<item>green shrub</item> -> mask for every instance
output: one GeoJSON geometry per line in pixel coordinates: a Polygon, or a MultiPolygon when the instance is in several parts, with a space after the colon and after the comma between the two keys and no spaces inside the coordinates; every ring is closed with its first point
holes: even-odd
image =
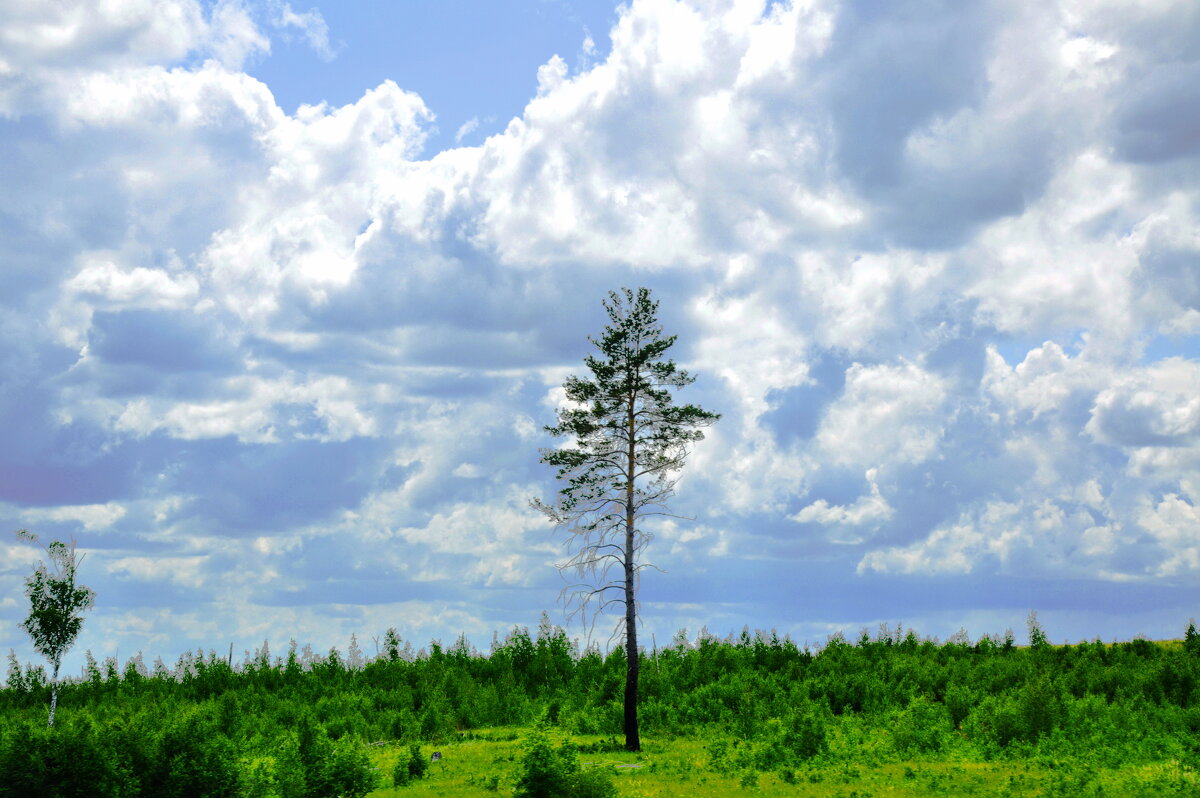
{"type": "Polygon", "coordinates": [[[599,769],[581,770],[577,758],[577,749],[568,742],[555,749],[548,736],[547,724],[543,721],[538,724],[526,739],[514,794],[515,798],[612,798],[617,794],[608,771],[599,769]]]}
{"type": "Polygon", "coordinates": [[[1017,740],[1024,739],[1025,729],[1018,704],[1010,695],[986,696],[965,721],[963,727],[969,737],[986,747],[997,746],[1002,748],[1017,740]]]}
{"type": "Polygon", "coordinates": [[[410,757],[408,763],[408,772],[411,778],[424,778],[430,766],[429,761],[423,756],[420,748],[417,744],[410,747],[410,757]]]}
{"type": "Polygon", "coordinates": [[[526,739],[514,795],[518,798],[558,798],[566,795],[572,774],[578,769],[574,750],[555,749],[550,742],[544,723],[539,723],[526,739]]]}
{"type": "Polygon", "coordinates": [[[810,759],[826,751],[828,747],[825,716],[817,706],[811,703],[806,703],[793,709],[783,720],[783,745],[799,759],[810,759]]]}
{"type": "Polygon", "coordinates": [[[730,741],[722,737],[713,738],[705,747],[709,758],[709,766],[714,772],[724,775],[728,775],[738,768],[740,762],[744,761],[744,757],[739,755],[738,746],[738,741],[730,741]]]}
{"type": "Polygon", "coordinates": [[[363,746],[357,739],[343,738],[333,745],[322,767],[321,784],[324,790],[322,796],[337,796],[341,798],[362,798],[374,789],[378,780],[363,746]]]}
{"type": "Polygon", "coordinates": [[[977,692],[968,686],[958,683],[953,683],[945,690],[944,703],[949,713],[951,722],[955,728],[961,728],[963,722],[979,701],[979,696],[977,692]]]}
{"type": "Polygon", "coordinates": [[[253,761],[244,763],[241,780],[242,786],[242,798],[270,798],[278,794],[275,784],[273,769],[269,763],[262,761],[253,761]]]}
{"type": "Polygon", "coordinates": [[[451,738],[455,732],[453,716],[445,702],[440,696],[435,695],[425,708],[420,721],[420,738],[429,741],[445,740],[451,738]]]}
{"type": "Polygon", "coordinates": [[[1103,740],[1110,730],[1109,715],[1109,706],[1102,696],[1092,694],[1065,702],[1065,725],[1072,739],[1087,745],[1103,740]]]}
{"type": "Polygon", "coordinates": [[[7,798],[26,798],[30,796],[61,796],[65,798],[91,798],[95,796],[119,796],[132,793],[136,783],[129,784],[127,773],[123,773],[112,752],[102,747],[91,723],[86,720],[70,722],[60,719],[56,726],[49,729],[42,720],[14,724],[6,729],[0,742],[0,796],[7,798]]]}
{"type": "Polygon", "coordinates": [[[1038,737],[1048,734],[1061,723],[1063,712],[1063,703],[1061,693],[1045,674],[1027,682],[1022,689],[1020,697],[1020,707],[1024,728],[1024,737],[1032,741],[1038,737]]]}
{"type": "Polygon", "coordinates": [[[362,798],[376,786],[377,778],[363,747],[357,739],[346,737],[334,744],[310,714],[305,714],[300,719],[294,745],[288,744],[283,747],[276,768],[276,783],[282,798],[362,798]]]}
{"type": "Polygon", "coordinates": [[[411,745],[409,751],[409,757],[406,759],[402,757],[397,762],[393,772],[393,781],[396,786],[405,786],[415,779],[419,779],[425,776],[430,765],[429,761],[424,757],[419,745],[411,745]]]}
{"type": "Polygon", "coordinates": [[[153,794],[173,798],[232,798],[240,794],[240,772],[237,752],[229,739],[220,734],[212,720],[199,711],[194,711],[168,727],[164,732],[159,745],[159,758],[154,774],[153,794]]]}
{"type": "Polygon", "coordinates": [[[1189,654],[1193,656],[1200,656],[1200,634],[1197,630],[1194,619],[1191,619],[1185,632],[1184,645],[1184,650],[1189,654]]]}
{"type": "Polygon", "coordinates": [[[274,780],[275,788],[280,798],[305,798],[307,791],[304,764],[300,756],[298,741],[294,734],[288,733],[283,738],[276,751],[274,770],[274,780]]]}
{"type": "Polygon", "coordinates": [[[911,701],[906,709],[898,714],[892,728],[892,738],[894,746],[901,755],[906,757],[916,754],[933,753],[941,750],[945,735],[950,729],[950,717],[945,707],[924,697],[920,697],[911,701]]]}

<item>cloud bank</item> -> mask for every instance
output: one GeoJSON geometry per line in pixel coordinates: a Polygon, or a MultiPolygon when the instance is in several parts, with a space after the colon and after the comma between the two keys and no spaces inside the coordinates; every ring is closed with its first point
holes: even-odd
{"type": "MultiPolygon", "coordinates": [[[[105,5],[14,3],[0,11],[0,126],[5,190],[0,196],[0,360],[0,515],[4,526],[78,538],[99,603],[77,649],[172,654],[188,647],[296,638],[327,646],[395,626],[417,642],[464,633],[478,641],[553,606],[562,541],[525,502],[554,488],[537,457],[565,375],[577,370],[604,321],[598,301],[610,287],[650,285],[681,362],[701,377],[685,397],[724,414],[685,470],[674,509],[698,520],[657,525],[651,555],[669,573],[646,580],[642,611],[651,629],[777,627],[803,640],[886,619],[944,635],[964,624],[994,633],[1036,607],[1052,637],[1175,635],[1193,609],[1200,564],[1200,104],[1200,8],[1190,2],[925,3],[920,6],[828,1],[636,0],[620,11],[608,56],[574,71],[554,56],[536,74],[536,94],[499,135],[422,158],[437,110],[393,81],[365,87],[354,104],[280,110],[270,88],[241,71],[249,59],[270,57],[271,36],[300,35],[326,60],[336,56],[320,11],[129,0],[105,5]]],[[[21,582],[35,551],[2,541],[0,643],[33,657],[19,631],[21,582]]]]}

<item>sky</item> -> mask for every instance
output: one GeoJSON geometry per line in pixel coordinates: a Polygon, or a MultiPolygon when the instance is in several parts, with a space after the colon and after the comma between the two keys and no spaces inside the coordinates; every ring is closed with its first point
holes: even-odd
{"type": "Polygon", "coordinates": [[[170,0],[4,0],[0,13],[0,531],[0,650],[37,659],[19,623],[28,611],[22,583],[42,554],[12,531],[77,541],[96,601],[63,672],[78,672],[84,653],[173,659],[187,649],[282,650],[291,638],[322,651],[396,630],[416,647],[463,636],[483,650],[514,627],[565,621],[558,598],[565,537],[527,504],[555,494],[552,470],[537,461],[568,375],[578,374],[606,320],[600,300],[619,286],[651,288],[677,362],[698,377],[678,398],[723,414],[690,456],[671,506],[683,519],[653,520],[640,606],[644,642],[771,628],[805,644],[890,623],[932,636],[1017,633],[1034,609],[1052,642],[1179,637],[1200,605],[1200,6],[1191,0],[941,2],[696,0],[307,3],[170,0]]]}

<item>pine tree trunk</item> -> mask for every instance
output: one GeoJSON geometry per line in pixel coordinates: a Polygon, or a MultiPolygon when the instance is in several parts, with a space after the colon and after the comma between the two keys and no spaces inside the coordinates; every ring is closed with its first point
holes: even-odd
{"type": "Polygon", "coordinates": [[[634,496],[635,452],[635,422],[633,397],[630,396],[628,414],[628,478],[626,486],[626,533],[624,557],[625,583],[625,617],[627,674],[624,701],[624,718],[625,746],[628,751],[641,751],[637,710],[638,692],[639,658],[636,631],[636,618],[634,552],[635,517],[634,496]]]}
{"type": "Polygon", "coordinates": [[[60,663],[56,661],[53,664],[51,687],[52,698],[51,703],[48,722],[48,726],[52,727],[54,722],[57,700],[57,685],[60,663]]]}
{"type": "Polygon", "coordinates": [[[631,551],[633,534],[630,530],[627,534],[626,583],[626,642],[627,674],[624,699],[624,714],[625,748],[630,751],[641,751],[637,708],[639,672],[639,656],[636,633],[636,614],[633,584],[633,572],[631,551]]]}

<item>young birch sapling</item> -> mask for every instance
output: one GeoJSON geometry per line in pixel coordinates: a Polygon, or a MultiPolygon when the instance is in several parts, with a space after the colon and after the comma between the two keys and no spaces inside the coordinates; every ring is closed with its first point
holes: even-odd
{"type": "MultiPolygon", "coordinates": [[[[21,624],[30,636],[35,649],[47,659],[52,668],[51,685],[51,702],[47,726],[53,726],[57,702],[57,683],[62,658],[77,638],[84,621],[81,613],[94,605],[94,591],[76,583],[76,574],[84,556],[77,556],[74,540],[69,544],[56,540],[44,547],[51,567],[40,561],[32,575],[25,579],[26,593],[30,601],[30,614],[21,624]]],[[[26,530],[18,530],[17,537],[37,544],[37,536],[26,530]]]]}

